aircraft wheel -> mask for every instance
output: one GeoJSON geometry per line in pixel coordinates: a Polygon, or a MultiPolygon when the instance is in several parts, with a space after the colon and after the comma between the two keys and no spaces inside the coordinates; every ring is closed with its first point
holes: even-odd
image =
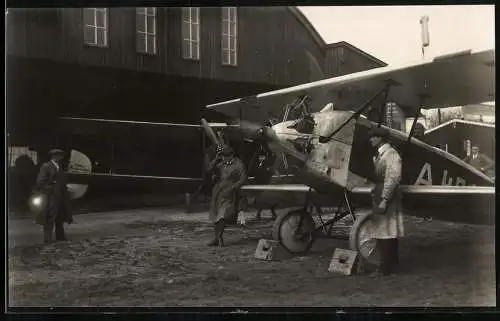
{"type": "Polygon", "coordinates": [[[295,255],[304,255],[311,247],[315,240],[315,223],[310,213],[306,212],[302,209],[287,212],[280,215],[278,217],[275,221],[273,227],[273,239],[280,242],[281,245],[289,252],[295,255]],[[299,225],[302,217],[302,222],[299,231],[299,225]]]}
{"type": "Polygon", "coordinates": [[[380,265],[380,252],[377,247],[377,242],[375,238],[373,238],[377,216],[368,211],[368,212],[360,214],[353,224],[349,237],[349,246],[351,250],[354,250],[360,253],[361,258],[371,264],[378,266],[380,265]]]}

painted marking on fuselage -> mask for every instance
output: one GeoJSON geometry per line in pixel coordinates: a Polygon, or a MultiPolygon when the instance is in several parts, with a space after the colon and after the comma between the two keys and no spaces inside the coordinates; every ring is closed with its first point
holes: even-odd
{"type": "MultiPolygon", "coordinates": [[[[414,184],[415,185],[434,185],[432,175],[432,165],[426,162],[422,167],[418,176],[414,184]]],[[[456,186],[466,186],[466,180],[461,177],[456,177],[455,179],[452,177],[448,177],[448,170],[444,170],[441,176],[441,185],[452,186],[454,180],[456,186]]]]}

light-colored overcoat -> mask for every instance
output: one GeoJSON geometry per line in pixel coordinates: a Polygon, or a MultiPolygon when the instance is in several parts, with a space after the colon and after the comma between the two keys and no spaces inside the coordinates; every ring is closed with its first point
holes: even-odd
{"type": "Polygon", "coordinates": [[[402,160],[399,154],[390,144],[386,143],[380,147],[377,156],[373,158],[376,179],[375,183],[375,187],[372,194],[374,206],[378,206],[383,199],[387,199],[387,209],[384,215],[377,215],[373,238],[380,239],[388,239],[401,237],[404,233],[402,206],[402,195],[399,187],[402,175],[402,160]]]}

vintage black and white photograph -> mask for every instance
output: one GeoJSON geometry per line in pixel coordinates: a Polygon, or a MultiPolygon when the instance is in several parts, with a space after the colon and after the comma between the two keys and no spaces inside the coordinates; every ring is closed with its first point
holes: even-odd
{"type": "Polygon", "coordinates": [[[7,307],[107,307],[227,307],[244,311],[256,307],[327,307],[339,309],[351,307],[492,307],[496,305],[495,235],[495,5],[422,5],[414,6],[124,7],[6,8],[6,17],[7,261],[7,307]]]}

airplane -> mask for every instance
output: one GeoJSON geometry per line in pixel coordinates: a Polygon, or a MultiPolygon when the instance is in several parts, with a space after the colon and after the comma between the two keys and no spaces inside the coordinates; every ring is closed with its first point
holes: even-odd
{"type": "MultiPolygon", "coordinates": [[[[403,175],[402,180],[403,204],[406,214],[474,224],[494,224],[494,181],[458,158],[413,137],[414,128],[421,109],[440,108],[494,100],[494,50],[478,51],[471,50],[402,66],[388,66],[323,80],[206,106],[206,108],[225,114],[228,118],[227,124],[219,124],[219,128],[235,130],[248,141],[266,145],[275,153],[288,156],[293,183],[251,184],[241,187],[245,195],[265,194],[280,197],[286,194],[287,205],[298,204],[300,208],[281,214],[274,223],[273,236],[288,251],[295,254],[305,254],[313,244],[317,233],[348,215],[356,219],[350,236],[351,247],[360,250],[371,240],[363,238],[363,231],[369,228],[372,217],[369,212],[356,218],[353,204],[371,204],[371,192],[373,177],[372,153],[368,141],[367,133],[374,126],[382,126],[386,102],[394,102],[406,112],[416,116],[409,135],[388,127],[391,143],[401,153],[403,160],[403,175]],[[335,217],[317,226],[308,210],[311,203],[325,205],[339,205],[335,217]],[[283,120],[274,125],[270,118],[283,120]]],[[[76,173],[74,169],[68,173],[70,182],[84,185],[94,181],[138,181],[165,184],[180,183],[199,184],[200,178],[146,176],[110,173],[76,173]]],[[[171,124],[72,118],[64,120],[74,128],[81,128],[83,123],[128,126],[132,125],[158,130],[187,128],[171,124]]],[[[212,143],[219,144],[210,124],[202,120],[201,125],[187,125],[203,129],[212,143]]]]}
{"type": "MultiPolygon", "coordinates": [[[[382,126],[389,131],[391,144],[399,151],[403,160],[402,186],[404,214],[448,221],[475,224],[494,224],[494,180],[453,155],[413,137],[416,121],[422,109],[441,108],[494,100],[494,50],[476,51],[469,50],[405,65],[382,67],[343,76],[331,78],[247,97],[209,105],[205,108],[222,113],[234,119],[240,119],[240,130],[250,137],[267,145],[276,153],[285,153],[294,163],[296,184],[245,185],[241,189],[247,195],[264,192],[280,196],[287,195],[286,202],[302,207],[280,215],[274,223],[273,236],[288,251],[295,254],[305,254],[313,244],[318,232],[349,214],[355,219],[350,236],[350,244],[369,260],[370,251],[363,251],[365,244],[369,249],[371,240],[365,235],[373,218],[370,212],[356,218],[352,203],[363,204],[370,208],[373,177],[372,149],[369,144],[368,131],[375,126],[382,126]],[[384,108],[388,102],[394,102],[406,112],[415,116],[409,135],[382,125],[384,108]],[[347,206],[347,211],[338,211],[332,219],[317,226],[308,210],[311,202],[332,205],[339,203],[338,209],[347,206]],[[264,127],[268,117],[277,117],[283,115],[282,122],[264,127]]],[[[208,134],[210,128],[204,127],[208,134]]]]}

